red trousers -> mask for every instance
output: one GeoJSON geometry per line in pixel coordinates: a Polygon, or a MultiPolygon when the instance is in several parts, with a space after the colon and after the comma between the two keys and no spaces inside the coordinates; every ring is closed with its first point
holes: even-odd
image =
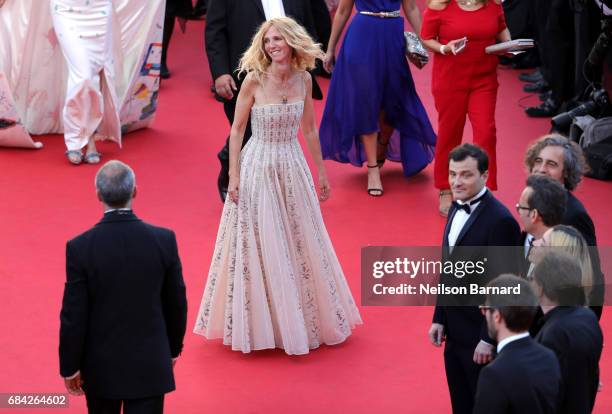
{"type": "Polygon", "coordinates": [[[453,84],[451,76],[449,81],[440,79],[435,82],[436,86],[433,90],[435,105],[439,115],[438,126],[438,134],[435,152],[434,177],[435,187],[439,189],[449,189],[448,172],[448,157],[451,150],[461,144],[466,119],[468,115],[473,131],[473,143],[480,146],[487,152],[489,159],[489,175],[487,186],[492,190],[497,190],[496,169],[496,140],[495,111],[498,85],[496,70],[494,69],[488,73],[476,75],[464,72],[463,74],[470,79],[462,79],[461,85],[453,84]]]}

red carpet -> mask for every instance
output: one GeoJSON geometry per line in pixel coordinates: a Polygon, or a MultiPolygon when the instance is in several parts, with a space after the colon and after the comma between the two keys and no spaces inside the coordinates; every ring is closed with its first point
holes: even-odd
{"type": "MultiPolygon", "coordinates": [[[[145,220],[173,228],[178,236],[190,306],[184,353],[176,366],[177,391],[167,396],[167,413],[450,413],[441,351],[429,345],[426,334],[431,322],[432,308],[361,308],[364,323],[344,345],[320,348],[307,356],[289,357],[279,350],[242,355],[191,333],[208,269],[221,210],[215,184],[218,171],[216,154],[229,130],[221,107],[208,92],[211,81],[203,50],[203,23],[189,23],[186,35],[176,32],[168,58],[173,77],[162,85],[157,118],[152,128],[125,136],[123,150],[111,144],[100,145],[105,160],[118,158],[135,167],[139,191],[134,210],[145,220]]],[[[63,155],[64,148],[61,136],[41,137],[46,147],[41,151],[0,149],[0,302],[2,309],[0,324],[1,392],[64,392],[63,383],[58,373],[57,352],[60,308],[64,279],[64,242],[97,222],[103,213],[93,190],[94,166],[69,166],[63,155]]],[[[330,162],[326,163],[333,188],[331,199],[322,205],[326,223],[355,296],[359,302],[360,270],[360,247],[368,245],[439,245],[444,221],[438,214],[431,167],[415,177],[405,179],[398,164],[387,163],[382,171],[386,195],[378,199],[367,196],[365,170],[330,162]]],[[[499,197],[508,205],[515,205],[524,184],[523,153],[528,142],[547,130],[547,121],[528,119],[516,103],[523,96],[515,72],[501,69],[498,111],[499,197]]],[[[577,192],[596,223],[600,244],[612,244],[612,223],[609,218],[612,184],[586,179],[577,192]]],[[[595,413],[612,413],[612,358],[606,347],[600,364],[604,389],[598,394],[595,413]]],[[[429,89],[431,66],[422,71],[412,70],[420,92],[433,120],[437,119],[429,89]]],[[[84,398],[70,398],[71,409],[53,412],[84,412],[84,398]]],[[[606,308],[602,322],[605,336],[612,330],[612,317],[606,308]]],[[[318,102],[315,107],[320,117],[323,104],[318,102]]]]}

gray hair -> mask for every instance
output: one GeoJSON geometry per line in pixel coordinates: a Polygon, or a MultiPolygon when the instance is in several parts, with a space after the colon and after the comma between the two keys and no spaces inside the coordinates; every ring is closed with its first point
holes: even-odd
{"type": "Polygon", "coordinates": [[[570,191],[573,191],[581,181],[583,176],[589,169],[582,150],[579,145],[563,136],[556,134],[550,134],[542,137],[537,140],[528,148],[525,158],[525,164],[530,174],[536,161],[536,159],[545,147],[552,146],[562,147],[564,156],[563,173],[564,186],[570,191]]]}
{"type": "Polygon", "coordinates": [[[95,179],[95,185],[102,201],[104,203],[110,207],[119,208],[126,206],[131,200],[134,192],[135,184],[135,175],[133,170],[126,164],[117,160],[111,160],[104,164],[97,173],[95,179]]]}

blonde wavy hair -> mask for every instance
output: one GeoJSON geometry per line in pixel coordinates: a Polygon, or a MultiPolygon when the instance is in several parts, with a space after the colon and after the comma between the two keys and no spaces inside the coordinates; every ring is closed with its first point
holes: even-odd
{"type": "Polygon", "coordinates": [[[292,63],[293,67],[299,70],[309,70],[314,68],[316,59],[323,59],[324,55],[320,44],[316,43],[303,27],[291,18],[286,17],[275,18],[263,23],[254,36],[250,46],[243,55],[240,60],[238,70],[239,75],[253,72],[256,78],[260,80],[263,73],[266,72],[271,63],[271,59],[265,51],[264,44],[264,39],[265,35],[271,27],[276,28],[292,50],[292,63]]]}
{"type": "Polygon", "coordinates": [[[571,226],[563,225],[556,225],[551,230],[549,236],[548,247],[559,248],[578,260],[582,271],[582,285],[585,291],[587,302],[593,287],[593,271],[589,247],[580,232],[571,226]]]}

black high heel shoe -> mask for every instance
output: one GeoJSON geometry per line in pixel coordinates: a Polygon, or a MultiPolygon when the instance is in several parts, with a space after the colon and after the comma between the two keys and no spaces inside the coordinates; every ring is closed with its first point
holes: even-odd
{"type": "MultiPolygon", "coordinates": [[[[384,192],[382,188],[382,187],[378,188],[368,188],[367,191],[369,195],[374,197],[378,197],[382,196],[384,192]]],[[[368,170],[369,169],[376,168],[380,168],[378,164],[373,166],[367,165],[368,170]]]]}

